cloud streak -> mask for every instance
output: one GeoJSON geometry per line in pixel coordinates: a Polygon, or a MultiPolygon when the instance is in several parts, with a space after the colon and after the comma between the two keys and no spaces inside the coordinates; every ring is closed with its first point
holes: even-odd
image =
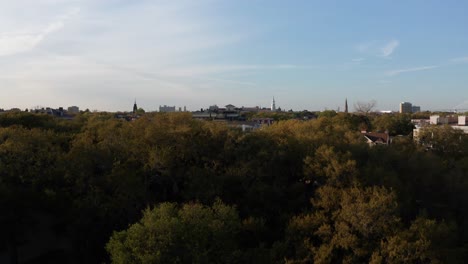
{"type": "Polygon", "coordinates": [[[232,65],[198,65],[190,67],[184,67],[170,68],[166,70],[160,71],[160,73],[170,76],[188,77],[195,76],[214,74],[234,72],[250,71],[273,70],[288,70],[300,68],[300,66],[287,64],[260,65],[252,64],[234,64],[232,65]]]}
{"type": "Polygon", "coordinates": [[[367,54],[383,58],[389,58],[395,51],[400,45],[399,41],[395,39],[392,40],[388,42],[379,41],[375,41],[377,40],[365,42],[358,44],[355,48],[358,52],[367,54]]]}
{"type": "Polygon", "coordinates": [[[50,24],[46,27],[39,33],[21,33],[19,32],[0,35],[0,56],[7,56],[25,52],[29,51],[33,49],[43,41],[49,35],[53,33],[62,29],[65,25],[65,21],[69,19],[81,11],[78,9],[74,9],[71,11],[66,13],[58,18],[58,20],[50,24]]]}
{"type": "Polygon", "coordinates": [[[393,54],[393,53],[400,44],[401,43],[397,40],[392,40],[381,48],[381,55],[384,57],[388,57],[393,54]]]}
{"type": "Polygon", "coordinates": [[[460,57],[451,59],[450,62],[455,63],[467,63],[468,61],[468,56],[466,57],[460,57]]]}
{"type": "Polygon", "coordinates": [[[436,65],[432,65],[430,66],[425,66],[409,68],[394,70],[386,72],[386,75],[389,76],[396,76],[405,73],[413,72],[424,71],[434,69],[440,67],[436,65]]]}

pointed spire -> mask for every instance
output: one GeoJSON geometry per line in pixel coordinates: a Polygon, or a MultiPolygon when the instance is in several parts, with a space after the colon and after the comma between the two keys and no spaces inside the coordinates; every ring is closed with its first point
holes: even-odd
{"type": "Polygon", "coordinates": [[[133,109],[133,113],[135,114],[136,113],[138,109],[136,101],[136,97],[134,102],[133,109]]]}
{"type": "Polygon", "coordinates": [[[345,113],[348,113],[348,106],[347,97],[345,100],[345,113]]]}
{"type": "Polygon", "coordinates": [[[271,111],[276,111],[276,108],[274,96],[273,95],[271,107],[271,111]]]}

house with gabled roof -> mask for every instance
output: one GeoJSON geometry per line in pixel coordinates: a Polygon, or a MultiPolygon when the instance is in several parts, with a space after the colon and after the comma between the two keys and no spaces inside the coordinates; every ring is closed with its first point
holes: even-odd
{"type": "Polygon", "coordinates": [[[363,132],[363,134],[367,142],[370,146],[379,145],[388,145],[391,143],[391,139],[388,133],[372,132],[363,132]]]}

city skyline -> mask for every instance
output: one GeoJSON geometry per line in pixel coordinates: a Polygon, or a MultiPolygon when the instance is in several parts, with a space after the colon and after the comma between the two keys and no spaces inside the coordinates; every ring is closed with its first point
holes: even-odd
{"type": "Polygon", "coordinates": [[[466,28],[468,20],[465,14],[468,4],[455,1],[381,1],[340,2],[330,1],[234,1],[212,0],[189,1],[59,0],[17,1],[0,1],[0,108],[30,108],[37,105],[57,107],[77,105],[81,108],[115,111],[128,109],[136,96],[139,106],[149,111],[157,109],[159,105],[185,106],[189,109],[201,109],[213,104],[269,107],[273,95],[282,109],[306,110],[343,109],[346,97],[351,111],[355,102],[377,100],[377,110],[398,110],[400,102],[407,101],[421,105],[423,110],[468,109],[468,36],[466,28]]]}

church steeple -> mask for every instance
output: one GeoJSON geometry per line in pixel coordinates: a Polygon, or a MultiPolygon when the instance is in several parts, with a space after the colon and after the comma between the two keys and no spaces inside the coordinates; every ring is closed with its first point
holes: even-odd
{"type": "Polygon", "coordinates": [[[135,99],[133,107],[133,112],[135,115],[138,109],[136,101],[136,99],[135,99]]]}
{"type": "Polygon", "coordinates": [[[345,111],[343,112],[348,113],[348,106],[347,97],[345,100],[345,111]]]}

